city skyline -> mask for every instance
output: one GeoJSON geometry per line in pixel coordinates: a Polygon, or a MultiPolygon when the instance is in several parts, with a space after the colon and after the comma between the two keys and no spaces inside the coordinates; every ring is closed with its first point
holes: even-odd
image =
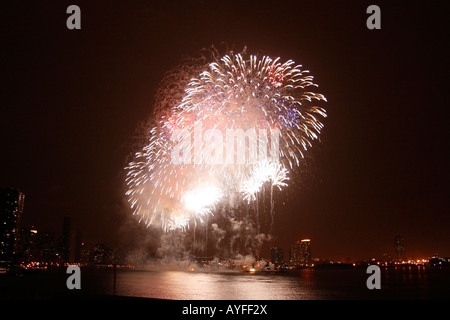
{"type": "Polygon", "coordinates": [[[165,73],[180,63],[185,56],[197,56],[201,49],[224,42],[238,52],[246,45],[251,51],[298,61],[313,73],[328,100],[326,121],[320,143],[312,148],[306,165],[288,189],[276,194],[271,245],[287,248],[298,239],[309,238],[314,240],[314,254],[332,259],[361,259],[394,253],[394,235],[403,234],[406,255],[421,257],[450,256],[448,200],[448,128],[444,114],[447,103],[446,72],[447,55],[442,45],[447,39],[446,20],[439,5],[421,3],[406,5],[380,1],[382,29],[368,31],[366,24],[368,3],[364,1],[345,3],[328,2],[311,4],[288,1],[279,7],[239,5],[140,4],[129,5],[114,3],[107,7],[85,2],[79,4],[83,14],[81,30],[67,30],[66,4],[62,3],[45,8],[39,4],[10,4],[9,15],[5,19],[8,36],[5,44],[8,64],[4,67],[7,77],[5,107],[1,117],[2,143],[1,186],[17,186],[26,196],[22,224],[35,226],[37,230],[59,230],[64,217],[70,216],[72,230],[80,230],[88,243],[107,243],[112,247],[151,239],[152,233],[134,219],[125,199],[124,169],[152,112],[157,88],[165,73]]]}
{"type": "MultiPolygon", "coordinates": [[[[139,258],[137,263],[136,257],[131,258],[127,255],[137,248],[114,248],[102,243],[95,243],[87,244],[82,238],[82,232],[70,229],[71,217],[65,217],[61,223],[61,229],[59,233],[47,230],[43,231],[32,227],[21,226],[15,233],[14,261],[24,268],[46,268],[66,265],[72,263],[86,265],[94,264],[104,266],[115,264],[135,268],[140,268],[159,260],[164,261],[167,257],[147,257],[143,259],[139,258]]],[[[281,246],[271,246],[269,255],[264,256],[255,251],[255,262],[262,261],[273,264],[275,268],[286,267],[310,267],[328,265],[345,265],[352,264],[356,266],[376,263],[382,266],[390,266],[398,264],[412,264],[425,265],[432,261],[435,267],[436,261],[444,261],[448,262],[450,258],[444,256],[434,255],[423,257],[412,257],[407,255],[402,235],[395,235],[391,253],[385,253],[379,257],[367,257],[363,259],[354,259],[346,258],[334,260],[327,257],[314,256],[311,249],[312,239],[302,239],[291,243],[286,251],[281,246]]],[[[194,252],[189,252],[189,258],[192,262],[202,263],[202,259],[208,263],[217,258],[227,261],[237,257],[229,257],[217,256],[211,253],[207,257],[195,256],[194,252]]],[[[3,250],[1,256],[3,260],[8,259],[3,250]]],[[[143,251],[135,251],[134,255],[141,255],[143,251]]]]}
{"type": "MultiPolygon", "coordinates": [[[[96,247],[104,247],[104,250],[118,250],[102,242],[88,244],[83,240],[82,231],[71,228],[71,217],[64,217],[60,223],[60,230],[38,230],[34,225],[28,226],[21,225],[25,195],[20,190],[13,188],[2,188],[2,199],[7,201],[2,204],[2,221],[9,221],[8,209],[15,218],[16,223],[9,224],[9,229],[17,231],[12,231],[14,241],[13,248],[9,254],[15,252],[22,260],[35,263],[41,261],[58,261],[62,263],[74,262],[78,263],[82,262],[81,256],[83,256],[82,250],[89,250],[96,247]],[[16,204],[8,207],[8,201],[12,201],[16,204]]],[[[385,250],[382,255],[365,257],[357,259],[345,256],[335,259],[328,257],[311,255],[311,239],[300,238],[289,244],[287,250],[275,242],[270,245],[270,252],[266,250],[263,255],[259,250],[253,253],[259,255],[259,258],[271,262],[276,265],[283,264],[294,266],[314,266],[314,261],[332,261],[342,263],[351,263],[374,260],[379,261],[400,262],[422,260],[443,256],[436,253],[425,256],[418,256],[410,255],[406,249],[403,235],[396,234],[393,238],[393,245],[391,250],[385,250]],[[288,256],[283,256],[286,251],[288,256]]],[[[147,257],[148,261],[165,258],[161,257],[147,257]]],[[[186,249],[190,256],[195,256],[194,250],[186,249]]],[[[212,257],[216,256],[216,252],[210,252],[206,254],[212,257]]],[[[3,245],[3,240],[8,238],[4,234],[1,238],[3,245]]],[[[226,259],[235,258],[231,256],[226,257],[221,256],[226,259]]],[[[127,249],[134,250],[138,248],[131,247],[127,249]]],[[[2,255],[5,256],[5,250],[2,249],[2,255]]],[[[151,254],[151,250],[146,253],[151,254]]]]}

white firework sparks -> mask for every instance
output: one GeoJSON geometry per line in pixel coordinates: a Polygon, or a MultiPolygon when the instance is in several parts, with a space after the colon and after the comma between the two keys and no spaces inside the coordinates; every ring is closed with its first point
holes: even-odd
{"type": "MultiPolygon", "coordinates": [[[[148,225],[157,223],[167,230],[186,229],[191,221],[204,221],[206,216],[212,214],[216,205],[237,192],[241,194],[241,199],[247,201],[254,200],[264,184],[281,189],[287,186],[288,168],[292,171],[299,166],[305,152],[319,136],[323,126],[319,119],[327,116],[325,110],[316,104],[327,101],[322,94],[313,92],[310,88],[317,87],[308,71],[290,60],[284,63],[266,56],[259,58],[254,55],[230,53],[195,70],[204,69],[196,74],[186,74],[184,78],[189,78],[184,87],[174,92],[174,83],[168,86],[167,95],[179,98],[176,103],[160,108],[161,115],[152,129],[148,143],[127,167],[127,196],[134,214],[148,225]],[[277,158],[267,159],[267,151],[277,158]],[[228,140],[228,132],[236,134],[228,140]]],[[[167,100],[172,103],[176,98],[167,100]]]]}

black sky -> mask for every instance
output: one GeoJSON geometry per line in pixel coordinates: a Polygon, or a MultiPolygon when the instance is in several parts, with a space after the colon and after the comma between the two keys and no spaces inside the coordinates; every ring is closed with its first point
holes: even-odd
{"type": "Polygon", "coordinates": [[[315,256],[338,258],[361,258],[393,253],[394,234],[403,233],[408,253],[413,256],[450,255],[450,242],[448,146],[449,82],[448,55],[449,22],[444,1],[298,1],[183,1],[159,3],[147,1],[37,1],[9,4],[2,14],[2,89],[0,184],[6,186],[16,186],[26,194],[24,221],[40,229],[60,231],[63,216],[72,216],[75,229],[82,231],[86,240],[120,245],[129,224],[129,213],[123,203],[123,169],[131,152],[136,128],[151,115],[155,90],[166,71],[178,64],[183,56],[195,56],[204,48],[224,42],[240,51],[245,44],[249,51],[294,60],[310,70],[328,100],[326,107],[328,113],[321,144],[315,146],[305,178],[280,196],[277,204],[274,230],[277,244],[286,247],[300,238],[311,237],[315,256]],[[66,9],[71,3],[81,7],[81,30],[68,30],[66,9]],[[366,9],[372,3],[381,7],[381,30],[368,30],[366,9]]]}

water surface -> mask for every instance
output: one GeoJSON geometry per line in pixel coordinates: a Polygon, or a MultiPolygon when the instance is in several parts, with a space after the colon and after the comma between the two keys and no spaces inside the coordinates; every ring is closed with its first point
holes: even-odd
{"type": "Polygon", "coordinates": [[[369,290],[366,285],[366,281],[369,276],[364,268],[353,268],[338,270],[322,270],[306,269],[281,273],[273,272],[266,272],[246,273],[234,271],[230,272],[174,271],[118,271],[114,282],[114,274],[104,275],[102,286],[103,294],[134,297],[180,300],[325,300],[348,299],[450,299],[450,272],[446,270],[427,270],[423,268],[403,269],[399,270],[382,269],[381,290],[369,290]]]}

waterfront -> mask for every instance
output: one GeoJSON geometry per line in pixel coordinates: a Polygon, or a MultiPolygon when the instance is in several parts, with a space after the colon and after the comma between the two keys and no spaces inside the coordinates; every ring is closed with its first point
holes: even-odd
{"type": "Polygon", "coordinates": [[[0,279],[1,299],[54,299],[124,297],[176,300],[395,300],[399,299],[418,300],[450,300],[450,270],[421,267],[403,267],[399,268],[381,268],[381,290],[369,290],[366,285],[366,281],[369,276],[364,268],[332,269],[307,269],[285,272],[267,272],[245,273],[237,271],[180,271],[118,270],[115,274],[113,269],[81,269],[81,290],[69,290],[66,286],[67,273],[60,271],[44,271],[24,274],[20,276],[4,275],[0,279]]]}

